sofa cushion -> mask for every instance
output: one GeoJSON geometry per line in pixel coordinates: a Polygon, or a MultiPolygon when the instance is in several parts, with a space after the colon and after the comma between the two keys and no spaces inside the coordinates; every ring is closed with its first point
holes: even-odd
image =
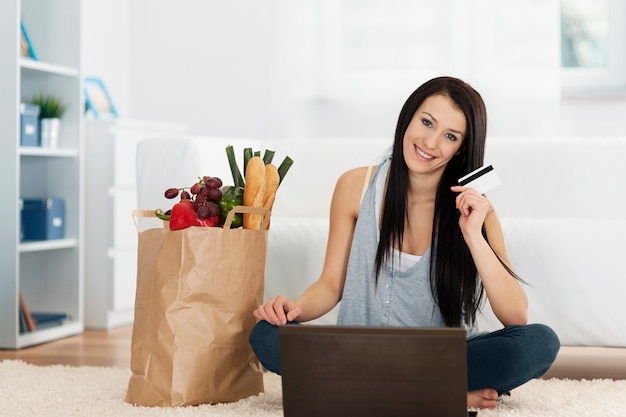
{"type": "MultiPolygon", "coordinates": [[[[282,295],[294,300],[319,278],[322,271],[325,255],[329,224],[328,219],[316,218],[273,218],[271,220],[268,243],[265,273],[265,301],[271,297],[282,295]]],[[[337,313],[336,309],[327,314],[322,318],[315,321],[316,324],[336,324],[337,313]]]]}
{"type": "MultiPolygon", "coordinates": [[[[626,347],[626,315],[623,308],[626,289],[626,275],[623,262],[626,246],[626,220],[594,219],[559,219],[503,218],[501,220],[510,260],[514,269],[530,285],[525,287],[529,300],[529,322],[539,322],[551,326],[557,333],[563,345],[613,346],[626,347]]],[[[501,327],[487,305],[485,314],[481,319],[481,329],[492,329],[501,327]]]]}

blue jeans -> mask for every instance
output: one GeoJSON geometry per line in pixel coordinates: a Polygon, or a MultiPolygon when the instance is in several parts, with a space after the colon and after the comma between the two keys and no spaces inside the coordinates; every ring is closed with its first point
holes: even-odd
{"type": "MultiPolygon", "coordinates": [[[[484,388],[491,388],[502,394],[546,373],[554,361],[561,345],[558,338],[553,329],[541,324],[507,326],[502,329],[475,337],[467,341],[468,385],[468,392],[484,388]]],[[[252,348],[263,366],[269,371],[280,374],[280,356],[278,334],[278,327],[270,324],[265,321],[259,321],[253,329],[249,338],[252,348]]]]}

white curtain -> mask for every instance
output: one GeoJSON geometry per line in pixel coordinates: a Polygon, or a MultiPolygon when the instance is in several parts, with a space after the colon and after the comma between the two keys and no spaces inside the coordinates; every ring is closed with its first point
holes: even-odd
{"type": "Polygon", "coordinates": [[[488,0],[391,0],[383,2],[375,0],[273,0],[274,16],[271,123],[270,134],[278,137],[303,138],[337,136],[364,137],[392,137],[397,116],[404,101],[417,86],[434,76],[450,75],[465,79],[482,94],[487,104],[490,133],[499,136],[519,136],[543,129],[558,105],[560,97],[560,31],[559,0],[522,0],[510,1],[488,0]]]}

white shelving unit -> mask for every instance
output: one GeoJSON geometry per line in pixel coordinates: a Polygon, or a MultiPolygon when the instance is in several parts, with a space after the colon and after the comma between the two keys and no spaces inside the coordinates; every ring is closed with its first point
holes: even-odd
{"type": "Polygon", "coordinates": [[[84,213],[83,200],[83,117],[82,76],[80,64],[80,26],[81,0],[1,0],[0,28],[0,141],[2,148],[0,155],[0,173],[3,202],[0,206],[0,269],[0,349],[16,349],[79,333],[84,330],[83,308],[83,222],[84,213]],[[53,94],[69,104],[63,119],[58,148],[20,147],[20,102],[30,102],[33,96],[40,93],[53,94]],[[20,242],[20,197],[31,198],[54,197],[65,201],[65,235],[63,239],[29,242],[20,242]],[[59,325],[30,331],[20,332],[19,295],[21,291],[31,312],[65,313],[69,319],[59,325]],[[24,23],[38,60],[20,57],[20,22],[24,23]]]}
{"type": "Polygon", "coordinates": [[[137,191],[136,151],[138,143],[144,139],[181,137],[186,131],[185,126],[128,120],[85,120],[85,154],[86,168],[85,207],[90,219],[99,219],[86,221],[85,229],[85,327],[97,329],[109,329],[132,324],[134,317],[134,307],[136,288],[137,256],[137,233],[131,214],[133,210],[138,208],[137,191]]]}

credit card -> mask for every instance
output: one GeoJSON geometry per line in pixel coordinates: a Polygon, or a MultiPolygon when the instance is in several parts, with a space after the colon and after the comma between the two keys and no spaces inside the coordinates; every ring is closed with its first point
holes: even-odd
{"type": "Polygon", "coordinates": [[[475,189],[478,193],[483,194],[491,190],[501,184],[501,180],[492,165],[487,165],[477,169],[462,177],[458,181],[459,185],[475,189]]]}

